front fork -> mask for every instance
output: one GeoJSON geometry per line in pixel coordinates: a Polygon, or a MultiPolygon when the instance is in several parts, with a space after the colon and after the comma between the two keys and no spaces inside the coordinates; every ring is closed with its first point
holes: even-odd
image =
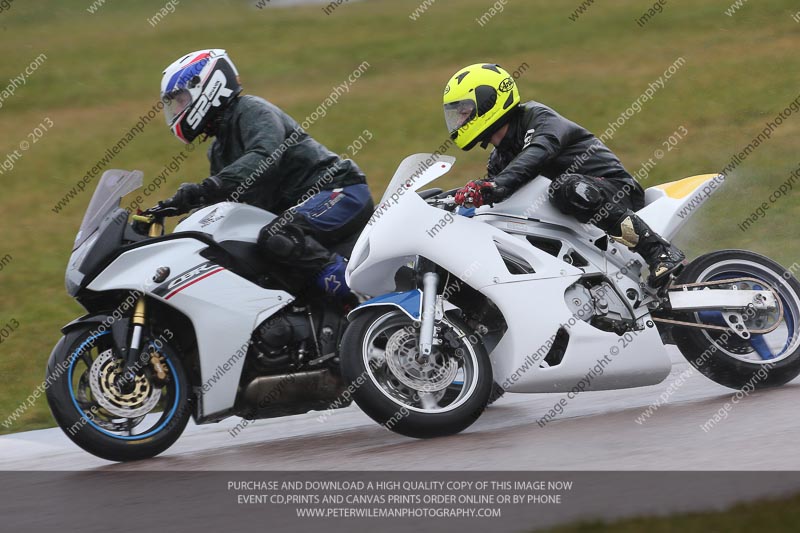
{"type": "Polygon", "coordinates": [[[138,369],[138,362],[141,352],[141,345],[142,335],[146,319],[146,302],[144,297],[141,297],[137,300],[132,320],[133,327],[131,337],[130,344],[126,354],[125,363],[122,374],[127,382],[133,382],[138,369]]]}
{"type": "MultiPolygon", "coordinates": [[[[146,322],[146,310],[147,310],[145,297],[141,296],[136,302],[132,319],[132,324],[133,328],[129,347],[126,354],[125,361],[122,374],[127,382],[132,383],[139,368],[138,361],[142,350],[141,346],[143,333],[146,322]]],[[[162,220],[151,216],[146,216],[134,215],[134,220],[150,222],[149,237],[157,237],[162,235],[164,228],[162,220]]]]}
{"type": "Polygon", "coordinates": [[[436,316],[437,294],[439,279],[439,275],[434,272],[426,272],[423,277],[422,311],[420,333],[420,352],[421,356],[427,358],[431,354],[434,341],[434,329],[436,316]]]}

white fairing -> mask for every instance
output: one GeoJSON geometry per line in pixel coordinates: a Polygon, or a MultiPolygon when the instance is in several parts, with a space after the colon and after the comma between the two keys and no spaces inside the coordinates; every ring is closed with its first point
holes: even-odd
{"type": "MultiPolygon", "coordinates": [[[[227,411],[233,407],[250,337],[254,329],[263,321],[294,299],[286,291],[265,289],[209,261],[199,254],[209,245],[187,235],[186,239],[174,239],[136,248],[121,255],[87,286],[90,290],[99,291],[118,289],[138,290],[179,310],[191,320],[197,337],[201,375],[201,418],[227,411]],[[155,283],[152,278],[159,267],[169,267],[170,274],[164,283],[155,283]]],[[[250,206],[228,203],[210,207],[197,212],[179,225],[178,232],[195,231],[212,234],[216,241],[234,240],[255,242],[260,228],[275,215],[250,206]]]]}
{"type": "MultiPolygon", "coordinates": [[[[596,271],[615,281],[624,295],[626,288],[638,288],[638,265],[634,276],[624,273],[623,262],[637,261],[637,257],[616,242],[608,245],[613,254],[600,254],[591,243],[604,233],[562,214],[551,205],[547,197],[548,180],[540,177],[528,184],[503,203],[479,209],[473,218],[454,216],[427,203],[412,192],[433,180],[415,179],[404,194],[392,197],[389,189],[372,220],[359,238],[348,267],[349,284],[354,290],[374,296],[394,290],[394,272],[416,256],[422,256],[436,263],[491,299],[505,318],[508,329],[490,354],[495,380],[512,392],[549,392],[568,391],[580,383],[581,390],[598,390],[640,386],[658,383],[668,375],[672,365],[645,305],[635,309],[636,317],[645,328],[623,336],[598,329],[575,316],[565,301],[565,290],[582,276],[596,271]],[[525,237],[538,230],[565,234],[591,262],[587,267],[578,268],[532,245],[525,237]],[[540,364],[561,326],[570,334],[568,346],[560,363],[552,366],[540,364]],[[511,275],[501,256],[501,252],[531,266],[534,273],[511,275]]],[[[649,212],[670,219],[687,204],[663,203],[649,212]]],[[[682,221],[660,224],[661,228],[678,228],[682,221]]],[[[414,167],[414,159],[403,162],[406,169],[414,167]]],[[[451,160],[436,170],[449,170],[451,160]]],[[[392,182],[402,182],[402,176],[396,175],[392,182]]],[[[417,155],[416,161],[424,160],[425,155],[417,155]]]]}
{"type": "Polygon", "coordinates": [[[175,229],[175,233],[192,231],[211,234],[217,242],[233,241],[256,242],[261,228],[276,218],[273,213],[245,204],[229,202],[223,202],[198,210],[181,222],[175,229]]]}
{"type": "MultiPolygon", "coordinates": [[[[454,157],[442,155],[418,154],[406,157],[400,164],[368,224],[362,232],[352,253],[346,273],[346,281],[351,288],[350,277],[352,269],[369,253],[369,235],[373,229],[379,226],[378,221],[385,225],[382,219],[384,213],[392,213],[399,202],[408,197],[419,198],[415,191],[437,179],[448,172],[455,161],[454,157]]],[[[386,257],[387,264],[371,273],[361,269],[361,285],[370,289],[361,290],[366,294],[377,295],[394,289],[393,275],[399,267],[413,259],[417,254],[413,253],[407,256],[397,254],[386,257]],[[389,277],[385,277],[388,271],[389,277]]],[[[414,221],[417,231],[421,231],[421,227],[416,220],[408,217],[407,221],[414,221]]],[[[434,209],[434,213],[442,214],[439,210],[434,209]]],[[[397,220],[396,216],[391,220],[397,220]]]]}
{"type": "MultiPolygon", "coordinates": [[[[724,174],[708,174],[691,177],[671,183],[650,187],[645,190],[645,207],[636,212],[656,233],[668,240],[672,240],[696,209],[702,206],[709,197],[724,184],[724,174]]],[[[527,184],[506,200],[492,207],[484,206],[477,210],[477,214],[500,213],[523,218],[534,218],[543,222],[557,224],[596,237],[603,236],[603,231],[594,226],[580,223],[573,217],[564,217],[549,200],[548,188],[551,181],[541,176],[527,184]]]]}
{"type": "Polygon", "coordinates": [[[671,241],[697,208],[701,207],[710,196],[724,184],[725,176],[721,174],[707,174],[688,178],[671,183],[648,188],[645,192],[646,206],[638,212],[639,216],[657,233],[666,239],[671,241]]]}

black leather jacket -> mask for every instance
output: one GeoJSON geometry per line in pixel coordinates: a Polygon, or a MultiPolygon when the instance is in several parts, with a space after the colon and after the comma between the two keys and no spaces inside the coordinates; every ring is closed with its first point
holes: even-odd
{"type": "Polygon", "coordinates": [[[553,180],[563,174],[579,174],[610,179],[629,180],[639,186],[608,147],[586,129],[562,116],[552,109],[538,102],[531,101],[520,105],[511,118],[508,131],[498,147],[489,155],[488,178],[511,193],[540,174],[553,180]]]}
{"type": "Polygon", "coordinates": [[[259,97],[245,95],[235,99],[225,110],[217,130],[215,139],[208,151],[212,176],[207,180],[215,183],[217,199],[228,198],[237,191],[234,199],[278,213],[297,204],[301,197],[308,194],[366,182],[366,177],[351,159],[343,159],[309,136],[294,119],[273,104],[259,97]]]}

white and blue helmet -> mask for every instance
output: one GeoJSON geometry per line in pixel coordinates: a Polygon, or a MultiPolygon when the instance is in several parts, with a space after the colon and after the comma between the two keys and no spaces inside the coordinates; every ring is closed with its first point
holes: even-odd
{"type": "Polygon", "coordinates": [[[174,62],[164,70],[161,82],[161,95],[166,121],[175,136],[188,144],[205,131],[209,123],[225,106],[242,91],[236,68],[224,49],[208,49],[189,53],[174,62]]]}

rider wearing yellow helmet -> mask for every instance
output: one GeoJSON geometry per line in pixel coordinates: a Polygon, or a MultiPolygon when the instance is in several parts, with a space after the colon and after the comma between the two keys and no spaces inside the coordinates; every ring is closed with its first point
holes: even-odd
{"type": "Polygon", "coordinates": [[[549,197],[558,209],[584,223],[592,223],[643,257],[649,266],[651,287],[661,286],[686,263],[684,254],[651,230],[634,212],[644,207],[644,191],[605,144],[583,127],[565,118],[549,107],[534,101],[522,104],[518,89],[512,76],[497,64],[479,63],[462,68],[456,72],[445,87],[443,100],[446,125],[455,144],[464,150],[470,150],[479,142],[484,149],[491,143],[494,147],[489,159],[487,180],[471,181],[456,193],[455,201],[462,205],[480,206],[485,203],[500,202],[525,184],[540,175],[550,178],[549,197]]]}

